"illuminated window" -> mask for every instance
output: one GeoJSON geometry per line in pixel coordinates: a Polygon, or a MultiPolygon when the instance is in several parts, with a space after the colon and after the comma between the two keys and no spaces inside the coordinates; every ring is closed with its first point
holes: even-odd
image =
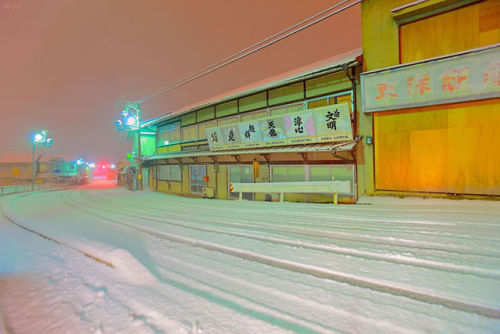
{"type": "Polygon", "coordinates": [[[181,133],[180,124],[181,123],[178,122],[170,124],[158,128],[157,135],[157,145],[160,146],[167,145],[181,141],[181,133]]]}

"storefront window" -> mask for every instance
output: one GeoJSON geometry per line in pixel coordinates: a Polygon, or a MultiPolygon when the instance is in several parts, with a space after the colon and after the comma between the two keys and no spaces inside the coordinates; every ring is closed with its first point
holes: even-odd
{"type": "Polygon", "coordinates": [[[351,187],[353,187],[354,181],[354,165],[326,165],[328,166],[320,165],[309,165],[309,180],[312,181],[351,181],[351,187]]]}
{"type": "Polygon", "coordinates": [[[181,181],[182,176],[181,169],[181,165],[159,165],[158,168],[158,179],[161,181],[181,181]]]}
{"type": "Polygon", "coordinates": [[[207,176],[206,165],[191,165],[189,166],[190,174],[190,192],[195,193],[202,193],[202,191],[203,187],[207,185],[207,182],[203,180],[207,176]]]}
{"type": "MultiPolygon", "coordinates": [[[[248,165],[230,165],[228,169],[229,170],[228,174],[229,178],[229,184],[236,183],[253,183],[253,167],[248,165]]],[[[251,200],[253,197],[253,193],[243,193],[243,198],[251,200]]],[[[237,193],[233,193],[229,191],[229,198],[238,198],[239,194],[237,193]]]]}
{"type": "Polygon", "coordinates": [[[352,186],[354,183],[354,165],[290,165],[284,166],[274,165],[271,170],[272,176],[272,182],[292,182],[315,181],[331,181],[335,180],[340,181],[351,181],[352,186]]]}
{"type": "Polygon", "coordinates": [[[272,171],[271,178],[272,182],[292,182],[305,181],[306,179],[305,170],[305,166],[302,165],[298,166],[272,166],[272,171]]]}

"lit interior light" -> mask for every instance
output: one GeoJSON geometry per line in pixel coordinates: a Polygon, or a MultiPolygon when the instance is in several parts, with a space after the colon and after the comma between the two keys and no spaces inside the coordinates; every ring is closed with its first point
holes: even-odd
{"type": "Polygon", "coordinates": [[[111,169],[115,169],[117,167],[113,164],[110,165],[111,169]]]}
{"type": "Polygon", "coordinates": [[[166,139],[163,143],[164,145],[168,145],[169,143],[168,139],[167,141],[166,139]]]}

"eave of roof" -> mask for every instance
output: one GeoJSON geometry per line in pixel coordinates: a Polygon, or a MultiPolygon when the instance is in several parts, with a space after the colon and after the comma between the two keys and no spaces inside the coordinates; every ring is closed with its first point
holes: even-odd
{"type": "Polygon", "coordinates": [[[358,140],[352,140],[346,142],[336,143],[304,145],[293,145],[274,147],[235,150],[217,151],[189,152],[180,152],[161,154],[146,157],[145,160],[155,160],[176,158],[189,157],[212,156],[230,155],[249,154],[260,154],[283,153],[293,153],[316,152],[327,152],[350,151],[354,148],[358,140]]]}
{"type": "Polygon", "coordinates": [[[362,54],[362,49],[358,48],[323,60],[322,60],[300,68],[273,76],[227,92],[218,95],[210,98],[187,106],[175,112],[169,112],[154,118],[145,121],[141,123],[141,127],[151,126],[168,119],[199,109],[241,97],[249,95],[272,88],[288,84],[305,79],[309,77],[330,72],[340,69],[347,64],[354,63],[362,54]]]}

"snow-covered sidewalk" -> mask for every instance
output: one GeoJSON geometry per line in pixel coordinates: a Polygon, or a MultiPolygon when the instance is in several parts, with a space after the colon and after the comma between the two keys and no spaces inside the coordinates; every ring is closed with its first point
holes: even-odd
{"type": "Polygon", "coordinates": [[[49,332],[64,333],[67,325],[79,332],[188,333],[348,332],[352,333],[379,332],[497,332],[500,327],[500,202],[423,199],[365,198],[358,205],[338,205],[229,201],[187,198],[148,192],[131,192],[121,189],[95,189],[88,187],[70,191],[51,192],[6,198],[1,205],[6,218],[0,225],[0,287],[7,286],[0,296],[0,312],[4,315],[6,326],[15,329],[27,324],[49,326],[49,332]],[[13,298],[17,284],[35,286],[33,299],[41,301],[46,315],[35,321],[21,321],[16,313],[16,301],[25,297],[13,298]],[[40,285],[31,285],[34,276],[40,285]]]}

